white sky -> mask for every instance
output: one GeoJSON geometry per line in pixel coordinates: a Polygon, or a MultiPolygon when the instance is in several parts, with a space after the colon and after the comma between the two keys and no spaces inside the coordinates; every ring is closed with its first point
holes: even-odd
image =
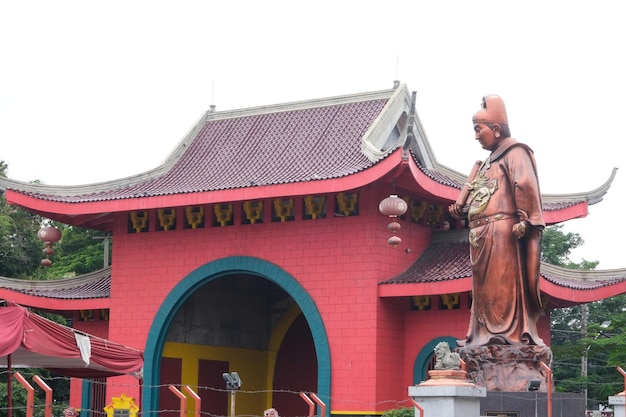
{"type": "Polygon", "coordinates": [[[590,191],[606,182],[613,167],[621,168],[604,202],[591,206],[588,218],[568,222],[564,230],[580,233],[587,243],[571,259],[600,260],[600,269],[626,267],[623,251],[622,215],[626,196],[623,120],[626,114],[626,62],[624,58],[626,27],[620,1],[367,1],[115,1],[24,1],[0,1],[0,159],[9,164],[9,178],[25,181],[40,180],[47,184],[68,185],[98,182],[140,173],[159,165],[210,105],[215,103],[218,111],[386,89],[398,78],[417,94],[417,110],[439,162],[466,174],[475,160],[487,156],[473,138],[471,115],[478,110],[481,97],[495,92],[506,100],[512,136],[534,148],[544,194],[590,191]]]}

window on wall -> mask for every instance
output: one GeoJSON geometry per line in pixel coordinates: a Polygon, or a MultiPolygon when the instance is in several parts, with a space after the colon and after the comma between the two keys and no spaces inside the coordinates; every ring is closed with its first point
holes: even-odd
{"type": "Polygon", "coordinates": [[[157,210],[157,224],[156,231],[162,231],[175,230],[177,222],[176,209],[172,208],[162,208],[157,210]]]}
{"type": "Polygon", "coordinates": [[[311,195],[307,196],[303,199],[303,219],[307,220],[316,219],[322,219],[327,217],[327,200],[326,196],[315,196],[311,195]]]}
{"type": "Polygon", "coordinates": [[[242,212],[243,210],[242,219],[242,224],[252,224],[263,223],[264,210],[264,206],[262,201],[247,201],[242,204],[242,212]]]}
{"type": "Polygon", "coordinates": [[[140,233],[148,231],[149,221],[149,216],[148,211],[133,211],[129,213],[128,222],[128,233],[140,233]]]}
{"type": "Polygon", "coordinates": [[[232,226],[234,223],[234,205],[231,203],[223,203],[219,204],[216,204],[213,206],[212,221],[213,226],[222,226],[220,227],[228,226],[232,226]]]}
{"type": "Polygon", "coordinates": [[[295,220],[295,198],[277,198],[272,201],[272,222],[282,222],[291,221],[295,220]]]}
{"type": "Polygon", "coordinates": [[[182,228],[187,229],[205,228],[205,208],[202,206],[189,206],[185,208],[184,224],[182,228]]]}
{"type": "Polygon", "coordinates": [[[336,195],[335,200],[335,217],[343,217],[354,216],[359,214],[359,194],[355,192],[343,192],[336,195]]]}

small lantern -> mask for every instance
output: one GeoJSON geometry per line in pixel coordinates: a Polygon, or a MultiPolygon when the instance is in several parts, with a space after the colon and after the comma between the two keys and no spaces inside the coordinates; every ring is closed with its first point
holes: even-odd
{"type": "MultiPolygon", "coordinates": [[[[46,257],[51,256],[54,252],[52,245],[60,240],[62,235],[61,231],[57,228],[53,226],[45,226],[38,231],[37,236],[45,245],[43,252],[46,257]]],[[[41,261],[41,266],[48,267],[52,265],[52,261],[47,258],[41,261]]]]}
{"type": "Polygon", "coordinates": [[[401,228],[401,227],[400,223],[396,222],[392,222],[388,224],[387,229],[389,232],[393,233],[397,233],[401,228]]]}
{"type": "Polygon", "coordinates": [[[388,242],[391,246],[396,247],[401,243],[401,239],[400,238],[396,236],[392,236],[392,237],[388,239],[388,242]]]}

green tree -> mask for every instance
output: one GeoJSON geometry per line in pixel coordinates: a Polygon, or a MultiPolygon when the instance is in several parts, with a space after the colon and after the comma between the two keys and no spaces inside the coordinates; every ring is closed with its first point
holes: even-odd
{"type": "MultiPolygon", "coordinates": [[[[53,391],[53,397],[52,414],[59,417],[62,413],[62,410],[68,406],[69,392],[69,380],[63,378],[61,384],[54,384],[55,380],[48,371],[42,370],[37,370],[33,373],[32,370],[19,370],[20,374],[31,384],[35,390],[33,416],[36,417],[45,417],[45,392],[39,388],[37,384],[31,382],[33,375],[39,375],[44,381],[53,391]]],[[[27,390],[14,378],[11,385],[12,399],[12,413],[13,417],[26,417],[27,413],[27,390]]],[[[8,384],[4,381],[0,382],[0,416],[7,416],[8,405],[8,384]]]]}
{"type": "Polygon", "coordinates": [[[110,252],[110,239],[102,239],[106,235],[101,232],[83,228],[55,223],[54,225],[62,231],[62,237],[61,241],[54,245],[54,255],[52,256],[53,264],[42,273],[42,279],[51,279],[81,275],[103,268],[104,264],[104,244],[109,245],[109,254],[110,252]]]}
{"type": "MultiPolygon", "coordinates": [[[[626,296],[621,295],[592,303],[557,309],[551,312],[551,348],[554,356],[553,371],[556,391],[565,392],[583,392],[587,389],[588,407],[597,409],[597,404],[606,404],[608,396],[614,395],[623,389],[623,379],[616,369],[622,359],[626,362],[626,354],[621,353],[626,345],[626,335],[621,334],[621,325],[626,319],[623,312],[626,307],[626,296]],[[583,376],[582,370],[585,362],[588,376],[583,376]],[[603,328],[610,324],[609,328],[603,328]]],[[[600,262],[583,260],[577,263],[569,259],[572,250],[583,245],[585,241],[576,233],[562,233],[562,225],[546,227],[542,244],[542,260],[549,263],[573,269],[590,270],[595,268],[600,262]]]]}
{"type": "MultiPolygon", "coordinates": [[[[16,278],[24,278],[32,276],[39,266],[42,248],[41,243],[36,237],[41,218],[26,211],[16,206],[7,205],[4,192],[0,191],[0,276],[16,278]]],[[[5,176],[7,167],[4,162],[0,160],[0,176],[5,176]]]]}
{"type": "MultiPolygon", "coordinates": [[[[100,232],[50,221],[16,206],[8,205],[3,192],[0,192],[0,276],[29,279],[42,280],[73,276],[92,272],[103,267],[104,263],[104,234],[100,232]],[[49,224],[61,229],[63,239],[52,246],[55,253],[51,256],[53,263],[51,267],[45,268],[40,265],[44,256],[43,251],[43,243],[37,237],[37,233],[43,224],[49,224]]],[[[6,162],[0,161],[0,176],[5,176],[7,169],[6,162]]],[[[110,240],[106,240],[110,249],[110,240]]]]}
{"type": "Polygon", "coordinates": [[[569,259],[572,250],[584,245],[584,241],[578,233],[565,233],[562,231],[563,225],[555,225],[546,228],[544,231],[542,241],[541,260],[550,264],[574,269],[593,270],[599,263],[599,261],[589,261],[583,260],[578,263],[574,262],[569,259]]]}

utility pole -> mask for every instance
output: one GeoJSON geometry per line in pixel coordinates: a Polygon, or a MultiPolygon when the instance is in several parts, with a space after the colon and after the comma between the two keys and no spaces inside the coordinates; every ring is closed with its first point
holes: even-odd
{"type": "Polygon", "coordinates": [[[110,259],[109,250],[109,241],[110,237],[109,235],[106,235],[102,236],[93,236],[92,239],[101,239],[103,240],[104,250],[103,258],[104,258],[103,264],[103,268],[106,269],[109,265],[109,257],[110,259]]]}
{"type": "MultiPolygon", "coordinates": [[[[588,354],[590,346],[583,351],[583,355],[581,358],[581,377],[583,380],[584,385],[583,392],[584,402],[586,411],[587,407],[587,403],[588,395],[587,383],[586,379],[588,375],[588,354]]],[[[587,337],[588,313],[588,304],[581,304],[581,334],[583,338],[587,337]]]]}

